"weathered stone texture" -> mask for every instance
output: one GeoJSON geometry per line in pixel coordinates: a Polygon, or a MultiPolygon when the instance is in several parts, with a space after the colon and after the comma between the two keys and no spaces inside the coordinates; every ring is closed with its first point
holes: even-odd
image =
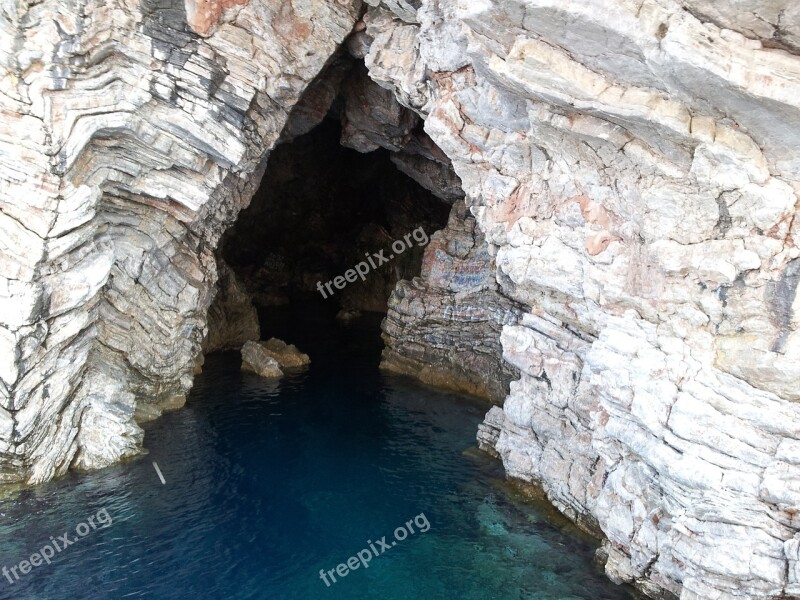
{"type": "Polygon", "coordinates": [[[306,354],[302,352],[295,346],[291,344],[287,344],[281,340],[276,338],[272,338],[264,342],[259,343],[260,347],[270,356],[276,360],[281,367],[292,368],[304,367],[310,364],[310,357],[306,354]]]}
{"type": "MultiPolygon", "coordinates": [[[[502,408],[493,408],[481,433],[481,444],[500,454],[510,476],[538,481],[563,513],[606,537],[607,571],[614,580],[635,582],[650,594],[673,594],[685,600],[787,597],[800,594],[798,543],[800,496],[800,359],[797,196],[800,191],[800,30],[796,3],[785,0],[512,0],[369,0],[369,9],[346,48],[363,57],[371,78],[422,119],[426,133],[447,156],[436,162],[423,151],[395,159],[401,168],[455,200],[459,195],[451,164],[495,266],[498,289],[526,313],[502,329],[502,355],[520,374],[502,408]]],[[[98,467],[140,450],[138,420],[180,403],[189,387],[217,277],[213,251],[222,233],[248,201],[292,107],[361,16],[360,2],[223,1],[190,6],[177,0],[136,2],[4,2],[0,18],[0,473],[4,481],[44,481],[71,466],[98,467]]],[[[371,125],[349,135],[353,143],[413,147],[410,112],[392,109],[365,120],[364,104],[381,93],[367,90],[349,109],[352,121],[371,125]]],[[[437,305],[424,279],[398,288],[396,311],[434,322],[454,297],[448,291],[437,305]]],[[[321,88],[304,121],[314,122],[330,93],[321,88]]],[[[445,251],[441,265],[459,256],[445,251]]]]}
{"type": "Polygon", "coordinates": [[[425,251],[420,277],[399,283],[389,300],[389,311],[382,325],[385,344],[381,365],[383,369],[413,376],[429,384],[461,391],[502,403],[507,394],[510,381],[518,376],[518,370],[501,360],[500,333],[504,325],[516,323],[521,313],[513,302],[499,294],[494,272],[494,261],[488,253],[488,246],[462,200],[453,205],[447,227],[433,235],[425,251]]]}
{"type": "Polygon", "coordinates": [[[252,372],[262,377],[270,379],[276,379],[283,376],[280,363],[278,361],[268,349],[263,342],[248,341],[241,349],[242,363],[242,370],[252,372]]]}
{"type": "Polygon", "coordinates": [[[796,53],[796,10],[790,2],[566,1],[529,0],[516,2],[442,0],[423,3],[413,18],[389,1],[367,12],[365,33],[373,40],[365,59],[372,77],[425,119],[425,130],[451,160],[496,263],[501,293],[525,307],[527,315],[502,329],[503,358],[521,372],[502,408],[492,408],[480,433],[480,445],[500,455],[510,476],[540,482],[552,501],[569,517],[606,537],[607,572],[614,580],[634,582],[650,594],[674,594],[683,598],[765,598],[798,593],[797,546],[800,464],[793,449],[800,441],[800,341],[797,287],[797,194],[800,189],[800,57],[796,53]]]}
{"type": "Polygon", "coordinates": [[[206,331],[206,316],[217,275],[213,251],[222,232],[247,202],[259,181],[267,152],[278,139],[292,107],[353,27],[360,10],[359,1],[288,3],[280,1],[220,2],[68,2],[6,3],[0,13],[0,352],[0,477],[6,481],[40,482],[64,472],[73,461],[85,468],[102,466],[141,450],[141,431],[135,423],[179,404],[192,382],[192,369],[206,331]]]}
{"type": "Polygon", "coordinates": [[[217,284],[218,290],[209,309],[207,323],[208,333],[202,348],[204,353],[240,349],[247,341],[256,341],[260,339],[260,325],[257,311],[250,296],[245,289],[242,283],[238,281],[234,272],[225,262],[218,258],[217,262],[219,278],[217,284]]]}

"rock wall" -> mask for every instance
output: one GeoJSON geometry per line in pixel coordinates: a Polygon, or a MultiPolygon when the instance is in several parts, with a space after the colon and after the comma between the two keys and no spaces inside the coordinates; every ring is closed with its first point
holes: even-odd
{"type": "Polygon", "coordinates": [[[258,314],[252,298],[243,285],[237,278],[235,272],[218,256],[217,261],[218,276],[217,290],[207,316],[207,336],[202,346],[203,354],[228,350],[239,350],[247,341],[258,341],[261,336],[258,314]]]}
{"type": "Polygon", "coordinates": [[[710,2],[690,0],[472,1],[374,2],[366,17],[367,65],[374,80],[395,92],[399,101],[426,117],[425,130],[451,159],[494,260],[502,293],[526,308],[523,318],[502,331],[503,358],[522,372],[502,408],[492,408],[480,432],[481,444],[501,456],[509,476],[540,483],[553,503],[574,520],[604,536],[609,577],[635,583],[649,594],[695,598],[774,598],[800,595],[798,512],[800,505],[800,359],[797,195],[800,190],[800,61],[798,54],[798,10],[794,2],[710,2]]]}
{"type": "Polygon", "coordinates": [[[519,371],[501,358],[500,336],[503,326],[516,324],[522,313],[515,303],[501,295],[495,277],[494,261],[488,252],[488,245],[462,199],[453,205],[447,227],[433,235],[425,250],[420,277],[400,281],[389,299],[388,314],[382,325],[385,348],[382,355],[381,369],[416,377],[425,383],[468,393],[502,404],[508,393],[511,380],[519,377],[519,371]]]}
{"type": "MultiPolygon", "coordinates": [[[[378,88],[393,112],[401,108],[391,93],[370,81],[361,62],[354,65],[345,81],[359,83],[353,88],[347,88],[328,97],[328,117],[309,132],[298,136],[290,143],[283,142],[272,151],[260,186],[248,207],[224,236],[218,253],[225,258],[259,307],[295,302],[311,295],[346,310],[386,311],[388,298],[399,279],[412,277],[418,273],[424,248],[417,245],[361,278],[349,283],[344,289],[318,290],[364,260],[366,254],[390,248],[392,242],[418,229],[432,233],[446,222],[449,206],[396,168],[387,151],[370,146],[356,150],[343,146],[355,137],[366,139],[365,131],[382,141],[366,115],[357,115],[350,98],[353,90],[363,91],[365,87],[378,88]],[[336,117],[346,111],[350,115],[345,128],[336,117]]],[[[427,136],[409,133],[399,140],[403,146],[416,145],[427,136]]],[[[374,112],[386,114],[383,102],[377,102],[374,112]]],[[[330,77],[330,66],[321,77],[326,80],[330,77]]],[[[294,115],[287,126],[291,128],[296,123],[294,115]]],[[[294,111],[305,119],[306,111],[294,111]]],[[[417,116],[404,109],[416,121],[417,116]]]]}
{"type": "Polygon", "coordinates": [[[142,433],[136,422],[182,404],[206,330],[206,315],[217,275],[213,251],[220,236],[257,187],[267,154],[279,137],[292,107],[350,32],[360,13],[360,1],[329,2],[150,0],[46,0],[42,2],[5,2],[0,13],[0,360],[0,480],[37,483],[62,473],[70,467],[98,468],[140,451],[142,433]]]}
{"type": "MultiPolygon", "coordinates": [[[[503,357],[521,373],[503,407],[490,410],[480,442],[498,454],[512,477],[539,482],[562,512],[606,537],[607,571],[617,581],[633,581],[652,595],[676,595],[684,599],[800,596],[800,377],[797,286],[800,281],[797,204],[800,187],[800,23],[796,2],[733,0],[372,0],[362,22],[359,1],[196,0],[45,0],[3,3],[0,22],[0,479],[38,483],[73,467],[96,468],[137,452],[142,442],[138,421],[182,403],[203,338],[217,274],[213,249],[258,184],[267,156],[304,91],[353,29],[345,47],[365,60],[370,77],[425,120],[425,131],[450,160],[417,164],[429,149],[395,159],[423,182],[450,181],[451,162],[494,263],[500,291],[526,313],[501,331],[503,357]]],[[[302,118],[317,120],[329,94],[323,83],[302,118]]],[[[371,130],[350,137],[354,144],[375,143],[371,130]]]]}

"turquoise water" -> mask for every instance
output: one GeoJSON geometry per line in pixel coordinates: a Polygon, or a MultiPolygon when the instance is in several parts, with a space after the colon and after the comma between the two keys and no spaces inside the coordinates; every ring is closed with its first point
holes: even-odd
{"type": "Polygon", "coordinates": [[[81,526],[86,535],[12,584],[0,576],[0,597],[28,599],[317,599],[622,599],[630,595],[606,580],[593,566],[594,547],[552,525],[537,508],[522,503],[506,490],[498,463],[473,450],[475,433],[487,406],[462,396],[435,391],[378,371],[380,344],[377,319],[369,318],[350,326],[334,325],[326,312],[309,312],[303,317],[271,311],[266,328],[310,353],[313,366],[273,384],[239,371],[237,355],[210,356],[185,409],[167,415],[146,427],[147,456],[95,473],[70,476],[0,503],[0,566],[12,567],[66,532],[74,539],[76,528],[93,515],[96,527],[81,526]],[[370,560],[342,577],[334,570],[361,551],[370,560]],[[393,532],[410,521],[413,532],[398,542],[393,532]],[[332,570],[337,582],[326,587],[319,570],[332,570]],[[156,461],[165,479],[163,486],[152,464],[156,461]],[[385,536],[386,551],[376,542],[385,536]],[[370,540],[380,555],[372,556],[370,540]]]}

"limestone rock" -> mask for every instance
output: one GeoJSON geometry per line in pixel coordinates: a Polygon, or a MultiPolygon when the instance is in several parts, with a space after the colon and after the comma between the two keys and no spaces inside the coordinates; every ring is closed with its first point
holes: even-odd
{"type": "MultiPolygon", "coordinates": [[[[73,464],[93,469],[138,452],[142,444],[136,419],[175,406],[190,388],[218,275],[214,252],[221,236],[249,201],[293,108],[342,44],[364,60],[370,78],[408,110],[392,108],[389,95],[363,84],[347,107],[352,145],[396,149],[396,165],[451,197],[456,176],[476,225],[462,228],[451,248],[444,233],[426,258],[427,271],[419,280],[399,284],[385,327],[391,362],[425,378],[424,364],[436,365],[434,379],[466,382],[496,399],[513,373],[501,419],[495,408],[481,431],[481,444],[499,454],[510,477],[539,482],[551,500],[568,517],[605,538],[606,571],[614,580],[635,583],[649,595],[743,600],[797,596],[800,409],[800,301],[797,294],[800,227],[800,52],[797,3],[786,0],[583,0],[579,2],[462,0],[376,0],[327,2],[150,0],[66,2],[5,2],[0,18],[0,463],[2,481],[36,483],[62,474],[73,464]],[[445,158],[429,165],[407,155],[420,136],[418,118],[445,158]]],[[[323,87],[313,93],[295,125],[302,132],[321,115],[331,93],[323,87]]]]}
{"type": "Polygon", "coordinates": [[[93,372],[84,377],[82,385],[91,389],[87,396],[87,406],[81,417],[80,426],[75,428],[78,449],[73,462],[74,467],[84,470],[91,470],[108,466],[124,458],[140,454],[144,433],[137,423],[149,420],[136,414],[136,402],[133,394],[124,392],[124,381],[119,381],[99,372],[93,372]]]}
{"type": "MultiPolygon", "coordinates": [[[[365,58],[371,77],[425,119],[425,130],[451,160],[495,263],[500,294],[522,306],[523,316],[502,328],[503,360],[520,370],[499,415],[493,408],[480,432],[479,443],[500,455],[509,476],[541,484],[551,501],[571,519],[605,538],[606,571],[613,580],[633,583],[653,597],[757,599],[796,593],[796,550],[799,462],[786,460],[800,433],[798,320],[796,217],[800,187],[800,58],[796,49],[793,2],[613,1],[500,3],[443,1],[423,3],[412,20],[402,7],[370,8],[364,20],[372,42],[365,58]]],[[[420,357],[438,341],[419,348],[420,357]]]]}
{"type": "Polygon", "coordinates": [[[83,2],[79,5],[49,0],[33,3],[6,3],[0,14],[0,306],[0,480],[37,483],[64,473],[71,463],[88,469],[105,465],[142,450],[136,418],[149,418],[177,405],[191,387],[196,360],[207,331],[207,315],[218,275],[214,252],[220,237],[255,191],[270,151],[280,137],[293,106],[347,37],[361,14],[361,1],[287,3],[280,0],[225,0],[201,3],[192,0],[83,2]]]}
{"type": "Polygon", "coordinates": [[[231,268],[218,258],[219,277],[217,293],[208,312],[208,335],[203,345],[203,353],[210,353],[218,351],[240,349],[247,341],[256,341],[260,339],[260,326],[257,311],[248,293],[237,279],[235,274],[231,268]]]}
{"type": "Polygon", "coordinates": [[[366,4],[374,7],[378,7],[382,5],[404,20],[411,23],[415,23],[417,18],[417,11],[421,4],[421,0],[365,0],[366,4]]]}
{"type": "Polygon", "coordinates": [[[343,87],[344,105],[342,116],[342,145],[363,152],[370,152],[382,147],[392,151],[399,151],[408,144],[419,119],[417,115],[397,102],[391,91],[376,85],[367,75],[366,70],[363,66],[350,74],[343,87]]]}
{"type": "Polygon", "coordinates": [[[447,227],[433,236],[425,251],[421,276],[411,281],[401,281],[390,298],[388,314],[382,325],[385,346],[380,368],[413,376],[427,383],[468,393],[501,403],[508,392],[508,384],[517,374],[515,369],[501,360],[500,332],[504,324],[514,323],[520,314],[514,303],[500,295],[493,276],[494,266],[485,241],[462,200],[453,205],[447,227]]]}
{"type": "Polygon", "coordinates": [[[493,406],[486,415],[483,422],[479,426],[477,436],[478,445],[480,449],[497,458],[501,458],[496,450],[497,442],[502,431],[505,418],[505,415],[501,407],[493,406]]]}
{"type": "Polygon", "coordinates": [[[251,341],[244,344],[241,349],[242,361],[242,370],[253,372],[262,377],[267,378],[279,378],[283,376],[283,372],[280,367],[279,363],[265,347],[264,343],[254,342],[251,341]]]}
{"type": "Polygon", "coordinates": [[[295,346],[276,338],[272,338],[264,342],[260,342],[259,345],[262,349],[266,353],[277,361],[281,367],[288,368],[293,368],[307,366],[311,362],[309,356],[301,351],[295,346]]]}

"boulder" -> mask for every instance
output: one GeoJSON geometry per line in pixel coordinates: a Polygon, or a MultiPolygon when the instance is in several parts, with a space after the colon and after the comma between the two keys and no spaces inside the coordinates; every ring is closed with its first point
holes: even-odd
{"type": "Polygon", "coordinates": [[[241,350],[242,360],[242,370],[255,373],[265,378],[279,378],[284,375],[277,360],[275,360],[265,348],[263,342],[254,342],[250,341],[245,343],[241,350]]]}
{"type": "Polygon", "coordinates": [[[288,368],[303,367],[311,363],[309,356],[303,353],[295,346],[276,338],[272,338],[265,342],[259,342],[260,346],[266,354],[278,362],[281,367],[288,368]]]}

